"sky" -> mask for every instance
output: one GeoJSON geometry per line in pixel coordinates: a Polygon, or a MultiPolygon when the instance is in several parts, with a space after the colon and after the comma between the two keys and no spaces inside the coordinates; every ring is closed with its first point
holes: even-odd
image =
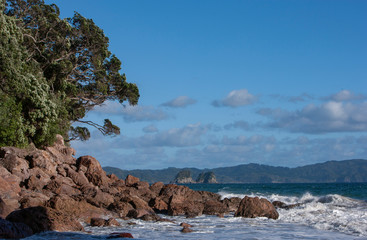
{"type": "Polygon", "coordinates": [[[104,166],[111,166],[123,169],[161,169],[169,167],[180,167],[212,168],[254,163],[276,166],[294,167],[334,160],[367,159],[367,1],[343,0],[280,0],[276,1],[216,0],[113,0],[105,1],[89,0],[45,0],[59,6],[62,18],[72,17],[75,11],[87,18],[91,18],[102,29],[110,41],[109,49],[122,61],[122,73],[126,73],[127,81],[137,84],[141,96],[137,106],[122,105],[115,102],[106,102],[88,113],[85,119],[102,124],[104,119],[108,118],[121,128],[121,134],[115,137],[105,137],[96,130],[90,128],[92,137],[86,142],[74,141],[71,146],[76,149],[77,156],[88,155],[94,156],[104,166]]]}

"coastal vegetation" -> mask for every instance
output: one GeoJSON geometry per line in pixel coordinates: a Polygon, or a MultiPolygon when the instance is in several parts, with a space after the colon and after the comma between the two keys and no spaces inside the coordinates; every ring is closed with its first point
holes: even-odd
{"type": "Polygon", "coordinates": [[[87,112],[108,100],[135,105],[139,98],[139,90],[135,84],[127,82],[125,74],[120,74],[121,62],[108,48],[109,41],[102,30],[90,19],[85,18],[76,12],[72,18],[61,19],[59,9],[55,4],[48,5],[42,0],[3,0],[0,4],[0,123],[0,146],[10,146],[25,147],[32,143],[37,147],[47,146],[54,142],[56,134],[60,134],[64,137],[66,142],[77,139],[86,140],[91,136],[87,126],[95,127],[105,135],[114,135],[120,133],[120,129],[108,119],[104,120],[103,124],[83,120],[87,112]],[[84,125],[71,125],[77,122],[84,125]]]}

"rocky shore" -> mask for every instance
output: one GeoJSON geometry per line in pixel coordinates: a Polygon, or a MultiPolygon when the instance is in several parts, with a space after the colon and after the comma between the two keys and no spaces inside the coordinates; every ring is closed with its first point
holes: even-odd
{"type": "MultiPolygon", "coordinates": [[[[12,147],[0,147],[0,238],[21,238],[45,231],[84,231],[81,222],[95,226],[109,226],[118,224],[115,218],[129,219],[133,218],[149,221],[169,221],[156,215],[160,213],[173,216],[182,215],[189,217],[194,217],[204,214],[221,216],[232,212],[236,217],[265,217],[277,219],[278,214],[274,206],[268,201],[264,199],[246,197],[242,198],[221,199],[220,195],[209,192],[192,190],[185,186],[173,184],[164,185],[161,181],[150,185],[129,174],[124,180],[118,178],[114,175],[106,175],[98,161],[90,156],[85,156],[74,158],[75,150],[65,145],[61,136],[57,136],[57,140],[53,146],[42,149],[20,149],[12,147]]],[[[183,232],[189,231],[187,226],[183,232]]]]}

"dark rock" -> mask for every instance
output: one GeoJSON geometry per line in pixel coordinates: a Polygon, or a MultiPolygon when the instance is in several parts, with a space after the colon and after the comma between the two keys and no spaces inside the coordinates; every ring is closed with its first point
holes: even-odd
{"type": "Polygon", "coordinates": [[[291,204],[287,205],[286,203],[279,201],[274,201],[271,203],[275,206],[273,207],[285,209],[287,210],[290,209],[297,207],[301,205],[301,203],[291,204]]]}
{"type": "Polygon", "coordinates": [[[50,199],[50,197],[45,195],[45,194],[38,192],[31,191],[27,190],[23,190],[21,193],[21,199],[19,200],[20,208],[27,208],[31,207],[44,206],[46,202],[50,199]]]}
{"type": "Polygon", "coordinates": [[[24,238],[33,235],[33,232],[31,228],[25,224],[23,223],[14,223],[0,218],[0,238],[11,239],[15,239],[24,238]]]}
{"type": "Polygon", "coordinates": [[[246,196],[242,199],[242,200],[238,209],[235,213],[234,217],[244,217],[248,218],[265,217],[269,218],[276,219],[280,216],[279,215],[274,206],[267,200],[263,198],[259,199],[258,197],[253,198],[246,196]]]}
{"type": "Polygon", "coordinates": [[[69,215],[65,214],[61,211],[46,207],[32,207],[15,211],[9,214],[6,219],[7,220],[12,222],[23,223],[27,225],[31,228],[34,233],[37,233],[45,231],[82,231],[84,230],[80,223],[73,218],[69,215]]]}
{"type": "Polygon", "coordinates": [[[228,212],[228,207],[227,209],[226,205],[219,201],[206,201],[204,205],[203,214],[212,215],[224,214],[224,213],[228,212]]]}
{"type": "Polygon", "coordinates": [[[106,226],[120,226],[120,224],[117,220],[113,218],[108,218],[110,219],[106,220],[106,226]]]}
{"type": "Polygon", "coordinates": [[[101,218],[91,218],[91,220],[90,225],[96,227],[101,227],[105,226],[106,222],[106,220],[101,218]]]}
{"type": "Polygon", "coordinates": [[[238,197],[233,197],[229,199],[227,198],[226,198],[222,200],[223,204],[225,204],[227,207],[229,212],[233,212],[237,211],[237,210],[239,207],[240,203],[242,199],[238,197]]]}
{"type": "Polygon", "coordinates": [[[120,238],[133,238],[133,237],[131,233],[127,233],[123,232],[124,233],[111,233],[110,236],[107,237],[107,239],[120,238]]]}

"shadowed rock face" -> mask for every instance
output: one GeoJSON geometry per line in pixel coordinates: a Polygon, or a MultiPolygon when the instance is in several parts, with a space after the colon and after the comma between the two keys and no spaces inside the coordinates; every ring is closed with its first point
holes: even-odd
{"type": "Polygon", "coordinates": [[[9,236],[21,237],[44,231],[84,231],[79,221],[83,221],[98,226],[118,225],[115,219],[104,220],[103,216],[109,215],[113,217],[142,219],[148,221],[167,221],[156,214],[165,213],[173,216],[182,215],[189,217],[194,217],[205,214],[222,216],[226,213],[237,210],[236,215],[250,217],[267,216],[275,219],[276,211],[271,213],[271,207],[262,199],[252,200],[230,199],[220,200],[220,195],[214,193],[202,191],[194,191],[187,187],[174,184],[165,185],[160,182],[150,185],[136,177],[129,175],[124,181],[113,175],[106,175],[98,161],[90,156],[83,156],[77,159],[73,157],[75,150],[64,145],[62,137],[58,136],[54,145],[43,150],[35,149],[25,150],[9,147],[0,148],[0,216],[7,219],[0,222],[0,237],[9,236]]]}

